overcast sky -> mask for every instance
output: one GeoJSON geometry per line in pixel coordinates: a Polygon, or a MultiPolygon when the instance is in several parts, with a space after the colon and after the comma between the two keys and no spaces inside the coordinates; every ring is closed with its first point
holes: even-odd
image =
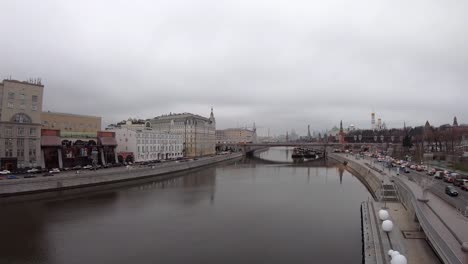
{"type": "Polygon", "coordinates": [[[354,124],[358,127],[369,128],[372,109],[391,127],[402,127],[404,119],[409,125],[422,125],[427,119],[433,124],[449,123],[456,114],[460,123],[468,123],[468,1],[448,0],[394,0],[262,1],[246,0],[88,1],[40,1],[2,0],[0,6],[0,77],[24,80],[30,77],[40,77],[45,86],[44,110],[103,116],[104,125],[130,117],[148,118],[171,112],[191,112],[207,116],[213,105],[218,128],[250,125],[255,121],[264,133],[268,127],[272,134],[294,129],[301,134],[306,134],[308,124],[315,130],[330,128],[342,120],[345,125],[354,124]]]}

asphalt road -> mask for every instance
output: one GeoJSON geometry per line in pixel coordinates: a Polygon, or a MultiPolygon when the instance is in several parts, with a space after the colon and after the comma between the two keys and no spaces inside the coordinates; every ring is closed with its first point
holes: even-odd
{"type": "Polygon", "coordinates": [[[420,182],[423,177],[432,181],[432,186],[430,187],[430,191],[456,208],[464,211],[468,205],[468,191],[461,190],[461,187],[455,187],[453,184],[445,182],[441,179],[432,179],[432,177],[424,174],[424,172],[418,172],[414,170],[410,170],[410,173],[405,173],[409,179],[413,178],[415,182],[420,182]],[[449,185],[454,186],[459,193],[459,195],[454,197],[449,195],[445,193],[445,187],[449,185]]]}
{"type": "MultiPolygon", "coordinates": [[[[444,182],[442,179],[432,179],[432,176],[425,175],[425,172],[419,172],[415,170],[410,169],[410,173],[406,173],[400,168],[400,175],[405,175],[411,180],[415,182],[420,183],[423,178],[429,179],[429,182],[432,182],[432,185],[429,190],[433,193],[452,206],[464,212],[467,210],[468,204],[468,191],[465,191],[460,188],[455,186],[451,183],[444,182]],[[449,195],[445,193],[445,187],[449,185],[454,186],[457,191],[458,191],[459,195],[454,197],[449,195]]],[[[377,167],[382,166],[381,169],[383,168],[383,164],[379,162],[375,159],[374,164],[377,167]]],[[[396,167],[391,169],[396,173],[396,167]]],[[[388,171],[388,168],[384,168],[385,171],[388,171]]]]}

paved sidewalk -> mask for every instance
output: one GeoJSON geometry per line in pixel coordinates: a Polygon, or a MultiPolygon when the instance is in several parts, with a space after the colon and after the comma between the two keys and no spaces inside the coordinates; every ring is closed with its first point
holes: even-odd
{"type": "MultiPolygon", "coordinates": [[[[419,201],[419,205],[424,215],[432,227],[446,243],[459,259],[461,263],[468,263],[468,253],[462,251],[462,242],[468,242],[468,223],[467,218],[463,217],[457,210],[438,197],[427,191],[427,197],[430,201],[426,203],[419,201]]],[[[422,197],[422,187],[416,183],[407,179],[406,175],[402,174],[397,177],[395,172],[380,168],[378,164],[370,162],[369,159],[357,159],[350,155],[348,158],[364,166],[368,166],[365,163],[376,164],[375,167],[383,170],[384,178],[388,179],[384,181],[390,181],[392,177],[396,177],[405,183],[415,195],[417,198],[422,197]]]]}
{"type": "MultiPolygon", "coordinates": [[[[402,233],[402,231],[419,232],[419,225],[414,221],[414,217],[405,209],[401,203],[386,203],[387,209],[390,215],[390,219],[394,222],[396,226],[391,235],[392,243],[397,243],[405,247],[403,249],[394,247],[394,248],[407,257],[408,263],[433,264],[439,264],[441,263],[425,239],[421,238],[405,238],[402,233]]],[[[380,204],[377,202],[376,206],[380,204]]]]}

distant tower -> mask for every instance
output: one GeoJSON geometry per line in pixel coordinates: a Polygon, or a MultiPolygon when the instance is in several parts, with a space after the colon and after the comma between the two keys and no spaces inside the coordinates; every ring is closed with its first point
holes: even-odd
{"type": "Polygon", "coordinates": [[[286,142],[289,142],[289,138],[288,131],[286,133],[286,142]]]}
{"type": "Polygon", "coordinates": [[[343,128],[342,120],[340,121],[340,125],[339,140],[340,144],[344,144],[345,142],[344,138],[345,134],[343,128]]]}
{"type": "Polygon", "coordinates": [[[453,126],[458,126],[457,118],[455,115],[453,122],[453,126]]]}
{"type": "Polygon", "coordinates": [[[382,129],[382,122],[381,118],[378,118],[377,125],[377,129],[380,130],[382,129]]]}
{"type": "Polygon", "coordinates": [[[311,141],[312,137],[310,130],[310,125],[308,125],[308,140],[311,141]]]}
{"type": "Polygon", "coordinates": [[[375,114],[373,111],[371,114],[371,129],[374,130],[376,129],[375,124],[375,114]]]}
{"type": "Polygon", "coordinates": [[[215,119],[213,111],[213,107],[211,107],[211,111],[209,120],[210,122],[210,123],[214,124],[215,123],[215,119]]]}
{"type": "Polygon", "coordinates": [[[255,122],[254,121],[253,126],[252,131],[253,129],[252,141],[253,143],[257,143],[257,139],[256,126],[255,122]]]}

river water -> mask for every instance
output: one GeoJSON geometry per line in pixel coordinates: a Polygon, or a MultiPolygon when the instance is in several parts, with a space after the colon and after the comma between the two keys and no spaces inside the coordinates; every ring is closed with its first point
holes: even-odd
{"type": "Polygon", "coordinates": [[[360,203],[371,196],[357,178],[339,166],[322,162],[302,163],[292,163],[290,157],[292,150],[287,148],[273,148],[252,158],[184,173],[182,177],[162,182],[149,182],[93,192],[83,195],[64,195],[40,200],[2,205],[0,213],[0,263],[78,264],[175,263],[362,263],[361,249],[360,203]]]}

